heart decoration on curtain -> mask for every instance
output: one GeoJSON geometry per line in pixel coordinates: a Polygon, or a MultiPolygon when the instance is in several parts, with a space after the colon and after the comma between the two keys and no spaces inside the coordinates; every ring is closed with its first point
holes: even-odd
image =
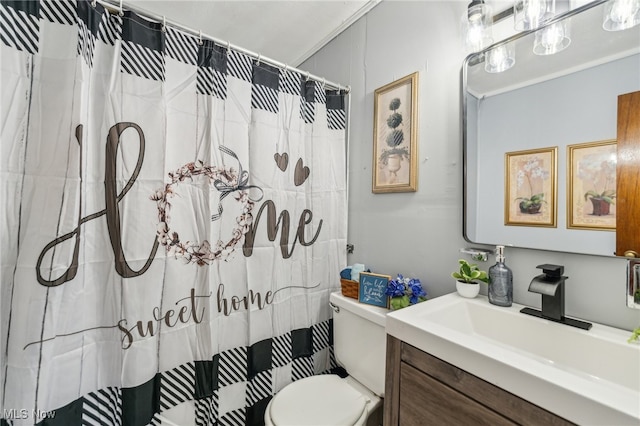
{"type": "Polygon", "coordinates": [[[288,166],[288,155],[286,152],[282,154],[276,153],[274,155],[274,159],[278,168],[282,171],[285,172],[288,166]]]}
{"type": "Polygon", "coordinates": [[[301,157],[296,164],[294,176],[294,182],[295,186],[300,186],[306,181],[310,174],[310,170],[309,167],[303,165],[301,157]]]}

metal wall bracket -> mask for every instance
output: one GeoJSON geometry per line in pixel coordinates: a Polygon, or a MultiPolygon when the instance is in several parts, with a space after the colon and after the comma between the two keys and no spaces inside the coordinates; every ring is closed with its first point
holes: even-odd
{"type": "Polygon", "coordinates": [[[469,254],[473,260],[478,261],[482,261],[484,262],[488,260],[488,255],[494,253],[493,251],[484,249],[476,248],[461,248],[460,251],[462,253],[469,254]]]}

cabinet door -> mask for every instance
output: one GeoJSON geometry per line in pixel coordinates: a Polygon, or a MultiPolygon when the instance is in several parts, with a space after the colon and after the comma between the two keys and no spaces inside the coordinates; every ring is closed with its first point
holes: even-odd
{"type": "Polygon", "coordinates": [[[617,148],[617,171],[616,218],[616,256],[640,257],[640,91],[622,95],[618,97],[617,148]]]}
{"type": "Polygon", "coordinates": [[[503,426],[512,426],[516,424],[490,409],[463,394],[436,380],[410,365],[403,362],[400,368],[400,379],[402,391],[400,395],[399,412],[399,425],[406,426],[439,426],[446,425],[503,426]]]}

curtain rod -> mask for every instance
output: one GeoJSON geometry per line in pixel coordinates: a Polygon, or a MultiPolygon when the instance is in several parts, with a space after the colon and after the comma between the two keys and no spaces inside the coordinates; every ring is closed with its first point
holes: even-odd
{"type": "Polygon", "coordinates": [[[302,74],[307,80],[311,79],[321,83],[326,87],[345,91],[350,94],[350,86],[346,87],[310,73],[288,65],[232,44],[230,42],[219,39],[209,35],[203,34],[201,30],[195,30],[179,23],[168,19],[164,16],[156,14],[129,4],[125,3],[121,0],[93,0],[93,3],[99,3],[107,9],[111,13],[120,13],[127,9],[139,15],[165,25],[169,25],[187,33],[191,34],[200,38],[205,38],[223,47],[229,48],[274,66],[283,70],[290,70],[302,74]]]}

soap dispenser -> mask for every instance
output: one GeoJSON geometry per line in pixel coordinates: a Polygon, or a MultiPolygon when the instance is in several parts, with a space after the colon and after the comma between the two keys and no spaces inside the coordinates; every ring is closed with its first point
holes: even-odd
{"type": "Polygon", "coordinates": [[[489,278],[488,295],[489,302],[495,305],[507,307],[512,305],[513,295],[513,278],[512,271],[505,265],[504,246],[500,245],[496,247],[496,264],[490,267],[488,271],[489,278]]]}

